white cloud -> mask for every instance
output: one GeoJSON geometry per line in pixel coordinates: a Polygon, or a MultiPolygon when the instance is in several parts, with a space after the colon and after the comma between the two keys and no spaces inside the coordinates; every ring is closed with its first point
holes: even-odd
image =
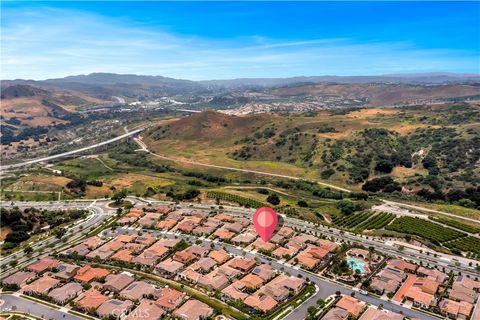
{"type": "Polygon", "coordinates": [[[216,40],[179,35],[152,29],[124,19],[114,19],[91,14],[87,12],[44,8],[35,11],[12,9],[4,9],[2,15],[2,74],[1,79],[27,78],[40,79],[95,72],[129,73],[159,75],[189,79],[213,79],[247,77],[284,77],[288,76],[333,74],[342,75],[375,74],[405,72],[451,71],[468,72],[480,64],[478,56],[469,52],[446,50],[433,50],[419,49],[409,42],[395,43],[357,43],[352,39],[301,39],[301,35],[296,39],[269,39],[259,36],[216,40]]]}

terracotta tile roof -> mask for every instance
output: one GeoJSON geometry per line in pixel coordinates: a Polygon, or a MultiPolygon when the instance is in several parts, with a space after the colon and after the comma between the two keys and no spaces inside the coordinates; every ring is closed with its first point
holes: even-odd
{"type": "Polygon", "coordinates": [[[149,246],[156,242],[157,240],[157,238],[147,233],[144,234],[140,235],[135,239],[135,241],[136,243],[143,244],[147,246],[149,246]]]}
{"type": "Polygon", "coordinates": [[[209,289],[217,290],[221,290],[226,287],[229,283],[229,279],[224,275],[220,273],[211,273],[209,274],[201,277],[198,282],[201,285],[209,289]]]}
{"type": "Polygon", "coordinates": [[[169,230],[174,227],[177,223],[177,221],[173,219],[167,219],[165,220],[160,221],[156,224],[156,228],[158,229],[162,229],[169,230]]]}
{"type": "Polygon", "coordinates": [[[336,304],[336,306],[343,309],[347,311],[351,314],[356,317],[358,317],[365,306],[365,303],[361,302],[357,299],[354,298],[350,296],[343,296],[336,304]]]}
{"type": "Polygon", "coordinates": [[[163,206],[155,208],[157,213],[166,214],[172,211],[172,209],[170,207],[166,206],[163,206]]]}
{"type": "Polygon", "coordinates": [[[291,257],[297,253],[298,251],[298,249],[294,247],[285,248],[283,247],[279,247],[273,251],[272,254],[274,256],[280,258],[291,257]]]}
{"type": "Polygon", "coordinates": [[[54,277],[66,280],[72,278],[80,268],[80,266],[74,264],[62,263],[55,268],[59,271],[51,275],[54,277]]]}
{"type": "Polygon", "coordinates": [[[332,308],[322,317],[322,320],[344,320],[348,319],[349,315],[349,312],[346,310],[336,307],[332,308]]]}
{"type": "Polygon", "coordinates": [[[417,270],[417,274],[427,277],[427,278],[436,282],[440,284],[444,283],[448,276],[444,273],[436,269],[428,269],[423,267],[419,267],[417,270]]]}
{"type": "Polygon", "coordinates": [[[80,293],[81,293],[83,288],[81,284],[73,282],[71,282],[59,287],[54,289],[49,292],[48,296],[52,298],[53,300],[57,302],[62,303],[74,298],[75,297],[80,293]]]}
{"type": "Polygon", "coordinates": [[[258,292],[254,294],[245,298],[244,302],[246,305],[263,312],[265,313],[270,311],[275,308],[278,304],[278,302],[268,295],[259,293],[258,292]]]}
{"type": "Polygon", "coordinates": [[[127,299],[134,300],[139,300],[143,297],[145,296],[152,295],[155,291],[155,287],[151,284],[148,283],[144,281],[135,281],[129,285],[124,289],[120,292],[120,296],[127,299]]]}
{"type": "Polygon", "coordinates": [[[438,305],[442,313],[452,315],[456,317],[460,315],[464,316],[465,318],[469,316],[473,308],[473,304],[469,303],[470,302],[463,301],[459,302],[448,299],[444,299],[440,301],[439,305],[438,305]]]}
{"type": "Polygon", "coordinates": [[[240,281],[236,281],[225,288],[221,291],[223,295],[232,300],[241,300],[243,301],[248,295],[248,294],[241,291],[245,288],[245,284],[244,283],[240,281]]]}
{"type": "Polygon", "coordinates": [[[126,262],[130,262],[133,260],[134,256],[132,255],[132,251],[128,249],[124,249],[117,252],[112,256],[111,257],[112,260],[114,260],[126,262]]]}
{"type": "Polygon", "coordinates": [[[48,257],[39,260],[27,266],[27,270],[32,271],[37,273],[41,273],[47,270],[51,270],[55,268],[60,264],[59,260],[48,257]]]}
{"type": "Polygon", "coordinates": [[[256,249],[261,251],[272,252],[276,247],[276,245],[270,242],[265,242],[263,239],[259,238],[255,240],[250,246],[256,249]]]}
{"type": "Polygon", "coordinates": [[[46,294],[49,290],[57,286],[60,282],[61,281],[45,275],[31,283],[23,288],[23,292],[30,292],[42,294],[46,294]]]}
{"type": "Polygon", "coordinates": [[[196,256],[192,253],[184,250],[175,253],[172,258],[175,261],[185,264],[189,264],[195,260],[196,258],[196,256]]]}
{"type": "Polygon", "coordinates": [[[275,270],[268,264],[265,264],[265,263],[258,266],[255,266],[253,270],[252,269],[252,274],[254,274],[258,276],[264,280],[265,281],[267,281],[271,279],[275,274],[275,270]]]}
{"type": "Polygon", "coordinates": [[[403,320],[404,316],[402,315],[388,310],[369,307],[362,315],[359,319],[360,320],[403,320]]]}
{"type": "Polygon", "coordinates": [[[299,261],[297,262],[305,268],[310,270],[311,269],[315,268],[320,262],[320,260],[315,258],[310,254],[307,252],[303,252],[294,257],[299,261]]]}
{"type": "Polygon", "coordinates": [[[124,301],[116,299],[109,299],[100,305],[97,310],[97,314],[102,318],[110,316],[114,316],[118,318],[119,318],[133,308],[133,302],[129,300],[124,300],[124,301]]]}
{"type": "Polygon", "coordinates": [[[123,235],[119,235],[112,240],[115,241],[119,241],[125,243],[131,242],[135,240],[137,236],[132,234],[127,234],[123,235]]]}
{"type": "Polygon", "coordinates": [[[233,221],[233,217],[229,215],[222,213],[218,213],[220,214],[217,214],[214,218],[220,221],[226,222],[233,221]]]}
{"type": "Polygon", "coordinates": [[[263,283],[263,279],[256,275],[252,274],[248,274],[240,280],[247,288],[256,289],[260,287],[263,283]]]}
{"type": "Polygon", "coordinates": [[[235,233],[228,230],[224,228],[219,228],[221,229],[217,229],[213,234],[214,236],[219,238],[223,240],[229,240],[235,236],[235,233]]]}
{"type": "Polygon", "coordinates": [[[400,259],[392,259],[387,262],[388,267],[389,266],[395,268],[402,271],[409,272],[415,272],[417,266],[413,264],[400,259]]]}
{"type": "Polygon", "coordinates": [[[182,240],[176,239],[162,239],[158,241],[157,244],[167,248],[172,248],[176,246],[182,240]]]}
{"type": "Polygon", "coordinates": [[[197,257],[199,258],[205,256],[209,251],[209,249],[207,247],[198,245],[193,245],[183,250],[185,251],[193,254],[197,257]]]}
{"type": "Polygon", "coordinates": [[[97,309],[101,304],[108,300],[108,297],[105,296],[101,294],[98,290],[94,289],[90,289],[90,290],[86,292],[76,300],[76,304],[81,308],[85,310],[93,309],[97,309]]]}
{"type": "Polygon", "coordinates": [[[328,240],[322,239],[320,239],[316,242],[318,246],[330,252],[332,252],[336,250],[340,245],[334,242],[328,240]]]}
{"type": "Polygon", "coordinates": [[[164,310],[167,311],[172,311],[177,307],[178,307],[185,297],[185,294],[177,290],[170,288],[162,288],[158,298],[155,303],[164,310]]]}
{"type": "Polygon", "coordinates": [[[295,233],[295,232],[292,228],[284,226],[282,227],[281,227],[277,233],[278,234],[280,235],[288,238],[293,236],[295,233]]]}
{"type": "Polygon", "coordinates": [[[175,261],[170,258],[171,259],[169,259],[162,261],[158,264],[157,264],[156,268],[160,270],[160,271],[164,271],[168,273],[173,274],[179,272],[184,266],[185,265],[177,261],[175,261]]]}
{"type": "Polygon", "coordinates": [[[122,290],[134,281],[134,278],[126,274],[122,273],[118,274],[111,274],[106,277],[104,285],[104,289],[110,290],[116,292],[118,292],[122,290]]]}
{"type": "Polygon", "coordinates": [[[197,272],[193,269],[191,268],[187,268],[187,269],[180,273],[178,274],[179,278],[183,279],[192,283],[196,284],[202,276],[203,275],[197,272]]]}
{"type": "Polygon", "coordinates": [[[86,265],[78,270],[76,275],[74,277],[75,280],[83,282],[89,282],[93,280],[94,279],[99,279],[105,277],[111,273],[107,270],[102,268],[96,268],[89,266],[91,265],[86,265]]]}
{"type": "Polygon", "coordinates": [[[82,243],[85,245],[90,249],[94,249],[96,248],[103,243],[103,240],[99,237],[97,236],[93,236],[83,241],[82,243]]]}
{"type": "Polygon", "coordinates": [[[23,286],[27,282],[33,279],[35,279],[36,275],[34,272],[31,272],[19,271],[2,280],[3,285],[4,284],[12,285],[16,285],[19,287],[23,286]]]}
{"type": "Polygon", "coordinates": [[[255,260],[246,258],[234,257],[236,258],[234,258],[228,262],[228,266],[240,270],[244,272],[248,272],[249,271],[256,265],[255,260]]]}
{"type": "Polygon", "coordinates": [[[210,317],[213,313],[213,309],[204,303],[194,299],[190,299],[179,308],[172,314],[183,319],[191,320],[206,319],[210,317]]]}
{"type": "Polygon", "coordinates": [[[229,253],[222,249],[218,249],[220,250],[214,250],[209,253],[208,256],[215,260],[218,264],[221,264],[227,261],[230,257],[229,253]]]}
{"type": "Polygon", "coordinates": [[[165,311],[155,304],[152,300],[145,299],[141,301],[138,307],[131,311],[129,315],[124,320],[160,320],[165,313],[165,311]]]}
{"type": "Polygon", "coordinates": [[[297,277],[284,275],[280,275],[272,280],[269,284],[284,287],[294,292],[299,292],[303,287],[306,281],[302,279],[297,277]]]}
{"type": "Polygon", "coordinates": [[[204,273],[208,272],[217,265],[217,262],[213,259],[209,257],[206,257],[202,258],[190,266],[192,268],[199,271],[200,272],[204,273]]]}

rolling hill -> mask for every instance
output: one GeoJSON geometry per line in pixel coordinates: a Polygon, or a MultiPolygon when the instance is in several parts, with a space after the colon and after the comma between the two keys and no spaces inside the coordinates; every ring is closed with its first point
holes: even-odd
{"type": "MultiPolygon", "coordinates": [[[[429,199],[459,199],[454,193],[475,190],[480,184],[480,108],[478,104],[457,103],[452,104],[376,109],[360,109],[352,111],[326,111],[314,116],[297,115],[293,116],[270,115],[230,116],[211,111],[195,114],[149,131],[146,140],[151,148],[160,154],[187,156],[195,161],[214,163],[235,161],[244,163],[268,161],[273,163],[293,165],[321,179],[339,184],[374,192],[402,192],[406,194],[416,194],[429,199]]],[[[467,205],[480,205],[480,199],[472,198],[467,205]]]]}

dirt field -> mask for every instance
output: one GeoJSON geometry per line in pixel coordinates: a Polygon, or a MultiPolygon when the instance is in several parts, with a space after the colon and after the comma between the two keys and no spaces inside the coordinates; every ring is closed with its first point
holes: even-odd
{"type": "Polygon", "coordinates": [[[140,182],[146,185],[156,185],[165,186],[173,183],[171,180],[144,175],[138,174],[126,174],[122,176],[114,179],[106,184],[110,186],[112,185],[118,188],[130,188],[136,183],[140,182]]]}
{"type": "Polygon", "coordinates": [[[356,111],[351,112],[346,115],[347,118],[366,119],[370,117],[381,115],[390,115],[397,114],[400,110],[392,109],[368,108],[370,109],[363,109],[356,111]]]}

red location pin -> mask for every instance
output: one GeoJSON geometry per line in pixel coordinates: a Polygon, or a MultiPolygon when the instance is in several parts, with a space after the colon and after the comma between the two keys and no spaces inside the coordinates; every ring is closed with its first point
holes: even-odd
{"type": "Polygon", "coordinates": [[[257,209],[253,216],[253,220],[256,231],[265,242],[269,240],[273,234],[277,226],[278,222],[278,218],[277,214],[273,209],[266,207],[261,208],[257,209]]]}

